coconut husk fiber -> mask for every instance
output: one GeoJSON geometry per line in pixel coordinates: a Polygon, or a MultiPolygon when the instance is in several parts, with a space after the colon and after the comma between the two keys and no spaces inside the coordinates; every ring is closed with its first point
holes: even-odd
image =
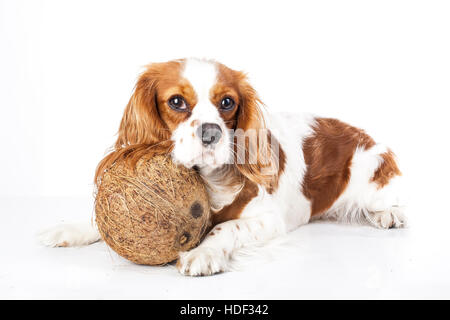
{"type": "Polygon", "coordinates": [[[186,251],[196,246],[201,240],[210,223],[210,214],[208,198],[204,184],[197,172],[184,167],[173,164],[169,157],[159,156],[148,157],[144,155],[133,168],[124,160],[116,161],[104,174],[97,191],[95,208],[97,225],[102,238],[113,250],[123,257],[137,264],[154,265],[166,264],[176,259],[180,251],[186,251]]]}

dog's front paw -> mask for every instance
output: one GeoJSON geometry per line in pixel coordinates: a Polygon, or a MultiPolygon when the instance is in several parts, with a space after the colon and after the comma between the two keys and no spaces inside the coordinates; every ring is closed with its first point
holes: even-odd
{"type": "Polygon", "coordinates": [[[87,245],[95,242],[100,240],[100,236],[97,230],[89,223],[83,224],[61,224],[41,231],[37,234],[37,238],[40,243],[46,246],[53,247],[66,247],[87,245]]]}
{"type": "Polygon", "coordinates": [[[181,274],[192,276],[201,276],[212,275],[221,272],[227,271],[228,267],[228,256],[226,251],[219,250],[207,247],[199,247],[190,251],[181,253],[177,263],[177,268],[181,274]]]}

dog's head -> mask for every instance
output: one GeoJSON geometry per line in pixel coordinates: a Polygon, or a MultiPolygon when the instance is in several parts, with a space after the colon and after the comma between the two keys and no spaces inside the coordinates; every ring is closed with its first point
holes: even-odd
{"type": "MultiPolygon", "coordinates": [[[[150,64],[140,76],[122,119],[115,148],[118,152],[130,149],[129,154],[138,149],[156,150],[160,146],[165,146],[175,162],[190,168],[194,166],[216,168],[226,164],[234,164],[243,174],[256,182],[261,182],[258,161],[252,163],[236,156],[243,149],[247,149],[249,143],[245,141],[240,148],[236,146],[236,133],[258,132],[265,127],[260,108],[260,101],[255,91],[248,82],[245,74],[231,69],[215,61],[195,59],[183,59],[166,62],[150,64]]],[[[254,148],[258,154],[258,145],[254,148]]],[[[250,154],[244,152],[244,157],[250,154]]]]}

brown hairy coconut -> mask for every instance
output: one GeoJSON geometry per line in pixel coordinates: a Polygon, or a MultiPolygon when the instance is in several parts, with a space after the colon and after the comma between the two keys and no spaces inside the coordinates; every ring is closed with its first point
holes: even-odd
{"type": "Polygon", "coordinates": [[[159,156],[144,156],[137,162],[136,166],[131,166],[124,160],[117,160],[103,175],[97,191],[95,208],[97,226],[104,241],[118,254],[138,264],[155,265],[165,264],[176,259],[179,252],[189,250],[197,245],[208,228],[210,223],[210,209],[206,189],[197,172],[184,167],[173,164],[169,157],[159,156]]]}

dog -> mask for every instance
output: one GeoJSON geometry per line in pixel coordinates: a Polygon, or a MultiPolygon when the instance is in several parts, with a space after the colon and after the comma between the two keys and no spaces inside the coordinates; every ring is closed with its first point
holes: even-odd
{"type": "MultiPolygon", "coordinates": [[[[198,247],[180,254],[176,266],[181,274],[193,276],[211,275],[229,270],[235,252],[251,243],[268,241],[285,234],[315,219],[328,219],[364,223],[383,229],[405,227],[406,219],[399,198],[399,183],[401,175],[394,153],[387,147],[376,142],[362,130],[335,119],[319,117],[309,114],[267,113],[255,89],[250,84],[245,73],[233,70],[218,62],[210,60],[190,58],[149,64],[139,78],[122,118],[114,151],[105,157],[98,166],[95,177],[96,184],[100,183],[102,175],[109,166],[121,157],[137,159],[144,154],[167,154],[175,163],[197,170],[203,179],[210,197],[213,227],[198,247]]],[[[48,229],[40,235],[41,242],[49,246],[74,246],[87,245],[101,239],[95,227],[88,223],[84,225],[65,224],[48,229]]]]}

